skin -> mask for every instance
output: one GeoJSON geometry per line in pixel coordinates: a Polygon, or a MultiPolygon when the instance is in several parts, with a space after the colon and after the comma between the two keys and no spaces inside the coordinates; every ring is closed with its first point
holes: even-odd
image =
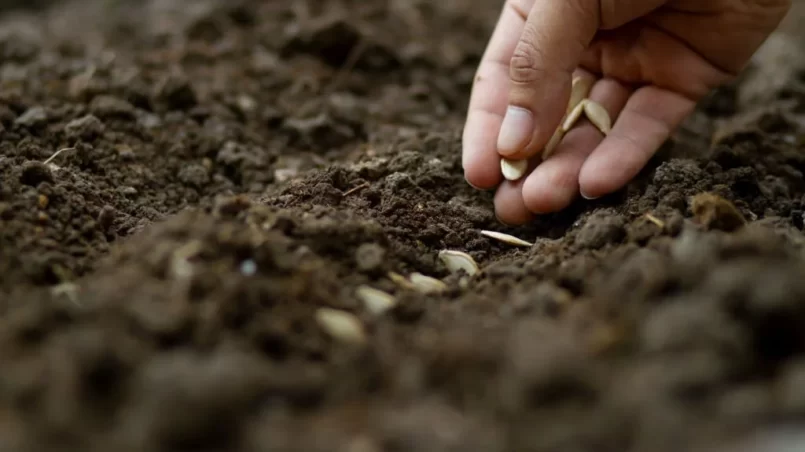
{"type": "Polygon", "coordinates": [[[634,178],[683,120],[693,112],[698,101],[713,89],[737,77],[760,46],[778,26],[791,6],[791,0],[508,0],[505,5],[477,72],[464,131],[462,158],[466,181],[479,190],[495,190],[495,213],[501,222],[512,225],[528,223],[535,215],[560,211],[580,196],[591,200],[618,190],[634,178]],[[589,98],[605,106],[614,122],[611,132],[605,138],[587,119],[580,120],[545,161],[539,155],[564,116],[574,74],[596,78],[589,98]],[[512,159],[529,159],[529,173],[517,182],[504,181],[499,168],[502,156],[512,159]]]}

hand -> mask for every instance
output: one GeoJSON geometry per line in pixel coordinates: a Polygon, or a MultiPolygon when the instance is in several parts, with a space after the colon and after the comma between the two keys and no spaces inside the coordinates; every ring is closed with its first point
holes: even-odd
{"type": "Polygon", "coordinates": [[[580,194],[590,200],[618,190],[631,180],[708,92],[736,76],[782,20],[792,4],[786,0],[508,0],[477,71],[463,137],[463,165],[467,182],[479,189],[496,189],[495,210],[500,221],[512,225],[526,223],[536,214],[563,210],[580,194]],[[607,108],[614,125],[606,137],[585,119],[568,132],[553,153],[543,161],[540,154],[566,113],[573,75],[587,75],[597,79],[588,97],[607,108]],[[516,183],[502,179],[500,158],[529,159],[529,172],[516,183]]]}

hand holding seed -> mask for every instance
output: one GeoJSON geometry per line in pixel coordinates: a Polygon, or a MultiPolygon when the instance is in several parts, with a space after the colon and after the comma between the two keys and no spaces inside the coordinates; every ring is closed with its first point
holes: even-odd
{"type": "Polygon", "coordinates": [[[634,177],[708,92],[736,76],[763,42],[774,31],[790,7],[791,0],[507,0],[477,72],[464,131],[463,165],[467,182],[480,189],[496,189],[495,208],[498,219],[509,224],[524,224],[536,214],[558,211],[568,206],[579,195],[592,199],[617,191],[634,177]]]}

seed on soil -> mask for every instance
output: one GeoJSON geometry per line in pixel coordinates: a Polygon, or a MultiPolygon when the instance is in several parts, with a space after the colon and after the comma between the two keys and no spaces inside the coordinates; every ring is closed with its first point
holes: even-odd
{"type": "Polygon", "coordinates": [[[600,104],[588,99],[583,104],[584,113],[588,118],[604,135],[608,135],[611,130],[612,123],[608,111],[600,104]]]}
{"type": "Polygon", "coordinates": [[[510,160],[503,158],[505,159],[501,159],[501,170],[503,175],[507,180],[514,181],[518,180],[523,177],[527,169],[528,165],[528,160],[510,160]]]}
{"type": "Polygon", "coordinates": [[[341,342],[355,344],[362,344],[366,342],[366,335],[362,322],[354,315],[346,311],[330,308],[322,307],[317,310],[315,314],[315,319],[321,328],[334,339],[341,342]]]}
{"type": "Polygon", "coordinates": [[[428,294],[441,292],[447,289],[448,287],[445,283],[438,279],[416,272],[409,275],[409,278],[415,289],[423,293],[428,294]]]}
{"type": "Polygon", "coordinates": [[[660,228],[663,229],[665,226],[665,222],[660,219],[649,213],[645,214],[645,218],[656,225],[660,228]]]}
{"type": "Polygon", "coordinates": [[[357,287],[356,295],[364,304],[364,305],[369,312],[375,315],[380,315],[395,307],[397,303],[397,299],[392,295],[378,289],[365,285],[357,287]]]}
{"type": "Polygon", "coordinates": [[[464,270],[467,274],[471,276],[479,272],[480,269],[474,259],[466,253],[460,251],[446,250],[439,251],[439,258],[451,273],[456,273],[461,270],[464,270]]]}
{"type": "Polygon", "coordinates": [[[414,285],[407,278],[400,274],[395,272],[388,272],[387,276],[388,276],[391,281],[400,286],[407,289],[413,289],[414,285]]]}
{"type": "Polygon", "coordinates": [[[584,111],[584,107],[587,102],[586,98],[580,102],[573,109],[570,113],[568,113],[561,128],[564,133],[567,133],[574,126],[581,116],[584,111]]]}
{"type": "Polygon", "coordinates": [[[528,242],[508,234],[500,233],[501,232],[483,230],[480,234],[514,246],[530,247],[533,246],[533,243],[528,242]]]}

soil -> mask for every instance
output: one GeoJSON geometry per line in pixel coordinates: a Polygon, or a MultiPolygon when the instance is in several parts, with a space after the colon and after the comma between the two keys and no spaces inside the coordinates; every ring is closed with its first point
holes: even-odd
{"type": "Polygon", "coordinates": [[[68,2],[28,2],[26,10],[8,9],[0,16],[0,414],[0,449],[11,451],[530,451],[549,452],[783,450],[759,441],[795,441],[805,410],[805,59],[801,44],[803,16],[794,14],[737,82],[712,94],[634,182],[616,194],[538,219],[524,228],[503,227],[494,219],[490,193],[475,192],[463,179],[460,161],[462,123],[474,71],[501,6],[496,1],[274,1],[88,0],[68,2]],[[363,329],[362,341],[342,341],[317,322],[320,307],[353,312],[363,329]],[[428,275],[445,281],[445,291],[426,294],[394,282],[388,273],[428,275]],[[378,315],[355,295],[362,284],[395,294],[397,306],[378,315]],[[467,252],[482,270],[474,275],[450,272],[437,256],[443,248],[467,252]],[[521,249],[483,236],[480,230],[497,230],[535,243],[521,249]]]}

